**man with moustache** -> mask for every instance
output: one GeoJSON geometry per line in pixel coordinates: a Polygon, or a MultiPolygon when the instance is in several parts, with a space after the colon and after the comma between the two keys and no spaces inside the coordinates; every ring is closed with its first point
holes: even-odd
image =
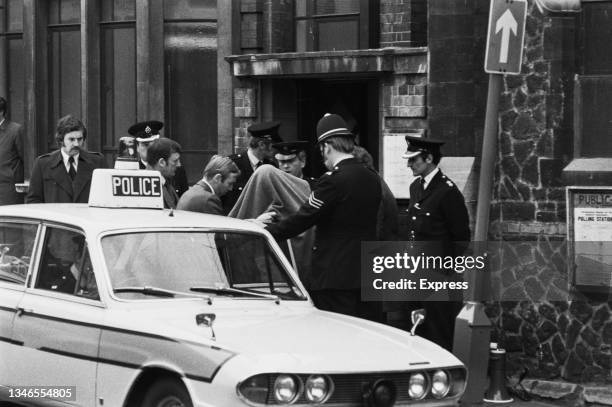
{"type": "Polygon", "coordinates": [[[34,163],[26,203],[87,203],[88,201],[93,169],[106,167],[103,155],[99,153],[86,151],[83,147],[87,133],[82,121],[68,114],[57,121],[55,139],[58,145],[59,149],[53,152],[39,156],[34,163]]]}

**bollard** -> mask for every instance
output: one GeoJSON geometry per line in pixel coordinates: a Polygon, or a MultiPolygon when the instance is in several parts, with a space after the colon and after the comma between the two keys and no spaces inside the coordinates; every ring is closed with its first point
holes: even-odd
{"type": "Polygon", "coordinates": [[[505,383],[505,370],[506,352],[504,349],[498,348],[496,343],[491,343],[490,347],[489,364],[489,387],[485,395],[484,401],[490,403],[509,403],[514,401],[513,398],[508,395],[505,383]]]}

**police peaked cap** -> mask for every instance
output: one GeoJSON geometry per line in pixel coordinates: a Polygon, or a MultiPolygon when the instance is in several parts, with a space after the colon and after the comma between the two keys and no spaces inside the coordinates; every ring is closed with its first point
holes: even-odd
{"type": "Polygon", "coordinates": [[[288,142],[284,142],[272,144],[272,147],[277,150],[275,157],[278,160],[290,160],[296,157],[300,151],[304,151],[308,148],[309,142],[305,141],[292,141],[288,142]]]}
{"type": "Polygon", "coordinates": [[[319,121],[317,125],[317,143],[320,143],[327,139],[331,137],[348,137],[355,138],[354,134],[349,130],[346,122],[340,115],[334,114],[326,113],[319,121]]]}
{"type": "Polygon", "coordinates": [[[270,122],[265,122],[255,123],[248,127],[247,131],[252,135],[250,136],[260,138],[274,142],[281,142],[282,140],[278,133],[278,129],[281,123],[278,121],[274,121],[270,122]]]}
{"type": "Polygon", "coordinates": [[[133,125],[128,129],[128,133],[136,137],[136,141],[141,142],[150,142],[159,138],[160,137],[159,132],[163,127],[163,122],[152,120],[154,121],[146,121],[137,123],[133,125]]]}
{"type": "Polygon", "coordinates": [[[407,151],[403,154],[402,158],[410,158],[415,157],[422,153],[430,154],[434,155],[436,154],[440,154],[440,148],[445,142],[443,141],[429,138],[425,138],[418,136],[405,136],[406,141],[408,146],[407,151]]]}

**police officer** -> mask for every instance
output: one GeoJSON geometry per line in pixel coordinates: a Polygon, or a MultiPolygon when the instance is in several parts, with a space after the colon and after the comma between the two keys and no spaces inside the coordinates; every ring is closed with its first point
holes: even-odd
{"type": "MultiPolygon", "coordinates": [[[[440,148],[444,143],[438,140],[411,136],[405,136],[408,146],[403,158],[407,159],[407,164],[416,178],[410,186],[410,201],[408,211],[408,240],[420,242],[431,242],[423,246],[431,252],[425,255],[456,256],[461,255],[470,239],[469,218],[463,196],[457,186],[437,168],[442,156],[440,148]]],[[[423,328],[424,336],[451,351],[455,319],[461,308],[461,295],[449,292],[449,301],[427,301],[422,304],[428,313],[423,328]]],[[[452,279],[454,274],[447,275],[452,279]]]]}
{"type": "MultiPolygon", "coordinates": [[[[129,134],[136,138],[137,146],[137,151],[139,158],[139,165],[140,169],[147,169],[147,149],[150,143],[160,138],[160,131],[164,126],[162,122],[153,120],[136,123],[127,130],[129,134]]],[[[186,173],[184,167],[182,166],[176,168],[176,172],[172,180],[170,180],[176,192],[179,197],[189,188],[186,173]]]]}
{"type": "Polygon", "coordinates": [[[275,158],[277,161],[280,169],[285,172],[305,180],[309,183],[311,190],[314,188],[316,182],[316,178],[305,176],[303,170],[306,164],[306,150],[309,144],[307,141],[291,141],[272,144],[272,148],[276,150],[275,158]]]}
{"type": "Polygon", "coordinates": [[[272,158],[273,155],[271,147],[272,142],[281,142],[282,140],[278,133],[280,122],[276,121],[272,122],[253,123],[247,130],[249,134],[248,139],[248,150],[244,153],[234,154],[229,156],[235,163],[238,167],[240,171],[240,175],[235,184],[233,190],[223,197],[223,201],[224,213],[227,215],[234,206],[246,184],[255,170],[260,166],[264,164],[276,165],[272,158]]]}
{"type": "Polygon", "coordinates": [[[311,264],[311,272],[306,281],[307,288],[316,306],[321,309],[380,321],[378,304],[362,303],[360,297],[360,253],[362,241],[375,240],[378,208],[381,201],[381,188],[379,175],[354,158],[352,154],[355,145],[354,136],[349,130],[343,118],[335,114],[326,114],[317,124],[318,145],[323,157],[324,163],[329,171],[322,176],[307,200],[296,213],[275,224],[268,225],[267,230],[278,240],[292,238],[316,224],[315,238],[311,264]]]}

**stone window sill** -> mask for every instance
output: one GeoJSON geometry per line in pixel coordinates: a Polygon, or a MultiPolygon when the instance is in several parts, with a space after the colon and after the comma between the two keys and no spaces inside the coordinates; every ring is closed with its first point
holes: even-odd
{"type": "Polygon", "coordinates": [[[578,158],[573,160],[563,170],[563,180],[566,185],[587,186],[608,186],[612,185],[612,157],[610,158],[578,158]]]}

